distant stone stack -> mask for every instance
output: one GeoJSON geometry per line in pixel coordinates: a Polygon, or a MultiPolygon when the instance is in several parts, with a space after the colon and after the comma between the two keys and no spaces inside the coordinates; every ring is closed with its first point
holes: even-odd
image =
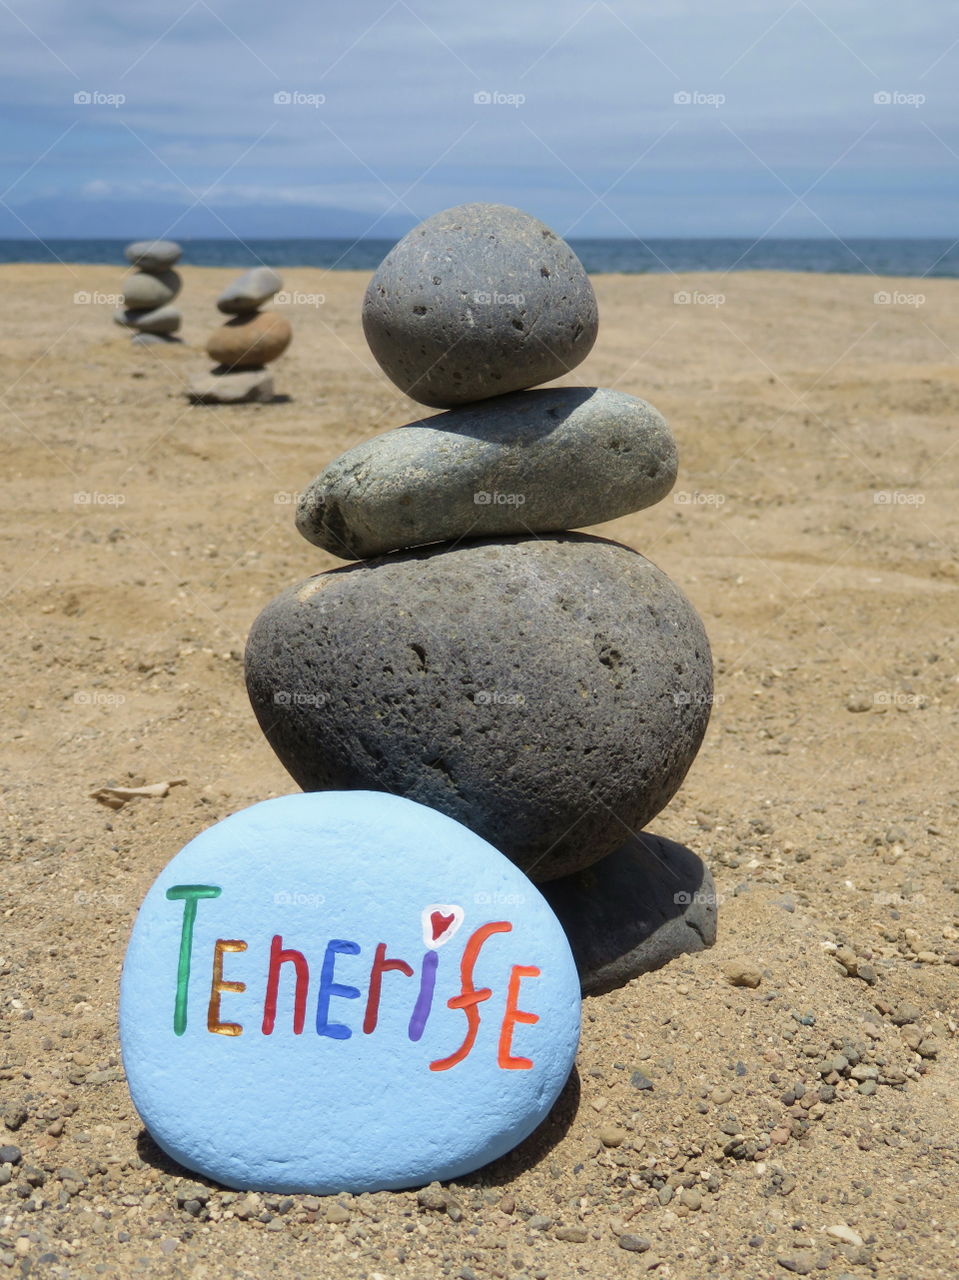
{"type": "Polygon", "coordinates": [[[188,394],[193,401],[203,403],[235,403],[272,400],[274,393],[273,378],[266,370],[266,365],[279,357],[286,349],[292,339],[292,330],[288,321],[277,313],[260,309],[282,288],[282,280],[278,273],[265,265],[248,271],[236,279],[219,297],[216,304],[220,312],[233,318],[212,333],[206,345],[207,354],[218,364],[210,373],[194,379],[188,394]]]}
{"type": "Polygon", "coordinates": [[[165,342],[179,342],[175,335],[181,324],[181,312],[171,304],[180,292],[182,280],[173,268],[182,255],[182,246],[167,240],[133,242],[125,248],[124,255],[135,270],[124,279],[124,306],[114,314],[116,323],[133,331],[132,340],[137,345],[165,342]]]}

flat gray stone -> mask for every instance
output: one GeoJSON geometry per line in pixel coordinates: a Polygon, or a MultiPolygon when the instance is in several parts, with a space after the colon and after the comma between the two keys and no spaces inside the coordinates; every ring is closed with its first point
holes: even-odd
{"type": "Polygon", "coordinates": [[[175,242],[167,240],[136,241],[126,246],[124,256],[132,265],[150,271],[161,270],[171,267],[179,260],[183,251],[181,246],[175,242]]]}
{"type": "Polygon", "coordinates": [[[127,310],[151,310],[159,308],[171,302],[179,293],[181,286],[181,279],[178,273],[173,270],[150,272],[139,270],[124,278],[124,305],[127,310]]]}
{"type": "Polygon", "coordinates": [[[681,844],[645,831],[628,839],[619,849],[587,868],[544,885],[541,890],[565,929],[578,968],[583,994],[597,994],[619,987],[638,975],[661,967],[678,956],[710,947],[715,942],[717,927],[717,897],[712,875],[696,854],[681,844]]]}
{"type": "Polygon", "coordinates": [[[663,572],[627,546],[585,535],[564,534],[525,539],[473,540],[343,566],[289,588],[268,605],[252,625],[246,652],[247,685],[257,720],[281,761],[303,789],[384,789],[419,801],[464,822],[539,881],[566,875],[606,856],[655,817],[677,790],[700,745],[710,711],[712,683],[709,647],[701,622],[689,602],[663,572]]]}
{"type": "Polygon", "coordinates": [[[218,403],[229,404],[249,402],[270,402],[274,397],[274,387],[272,376],[267,370],[248,370],[232,371],[223,369],[192,378],[188,393],[189,398],[195,403],[218,403]]]}
{"type": "Polygon", "coordinates": [[[260,266],[243,273],[224,290],[217,300],[216,306],[223,314],[240,314],[256,310],[282,288],[282,279],[277,272],[267,266],[260,266]]]}
{"type": "Polygon", "coordinates": [[[448,407],[534,386],[568,373],[587,356],[597,336],[598,316],[595,295],[586,272],[569,245],[536,218],[508,205],[466,204],[436,214],[408,233],[388,254],[369,283],[363,306],[363,326],[371,351],[389,378],[403,391],[425,405],[448,407]]]}
{"type": "Polygon", "coordinates": [[[309,486],[298,505],[297,526],[307,540],[345,559],[358,559],[397,549],[463,537],[565,530],[596,524],[648,507],[664,498],[675,482],[677,463],[675,441],[664,419],[646,402],[618,391],[588,388],[561,388],[521,392],[457,409],[392,430],[359,445],[337,458],[309,486]]]}
{"type": "Polygon", "coordinates": [[[114,319],[117,324],[141,333],[147,333],[157,335],[165,335],[173,333],[180,327],[181,313],[177,308],[170,306],[163,306],[158,308],[141,310],[121,309],[115,312],[114,319]]]}

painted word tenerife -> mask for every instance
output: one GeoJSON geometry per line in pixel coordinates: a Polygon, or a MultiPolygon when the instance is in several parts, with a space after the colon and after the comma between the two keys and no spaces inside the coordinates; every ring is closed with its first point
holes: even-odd
{"type": "MultiPolygon", "coordinates": [[[[217,938],[209,956],[195,956],[194,937],[197,914],[204,899],[220,898],[222,888],[207,884],[179,884],[166,889],[166,900],[183,903],[172,1029],[178,1037],[186,1033],[191,1015],[189,1004],[191,972],[201,959],[210,963],[211,979],[205,1026],[210,1033],[236,1038],[257,1025],[228,1019],[240,1017],[242,1005],[233,998],[244,995],[254,970],[265,979],[265,994],[257,1029],[266,1037],[278,1031],[277,1008],[282,981],[293,982],[292,1033],[300,1036],[306,1027],[308,1007],[315,1012],[311,1021],[318,1036],[341,1041],[350,1039],[356,1030],[371,1036],[377,1029],[385,975],[396,974],[406,981],[393,980],[388,1000],[406,1000],[410,1009],[407,1034],[410,1041],[420,1041],[430,1016],[437,988],[448,975],[440,972],[440,948],[452,939],[465,920],[462,907],[447,904],[429,905],[422,912],[425,953],[414,962],[388,954],[387,942],[380,941],[365,953],[359,942],[346,938],[330,938],[325,945],[315,981],[305,952],[288,945],[282,934],[274,934],[262,957],[246,954],[243,961],[231,961],[231,977],[224,974],[227,957],[251,952],[246,939],[217,938]],[[346,1001],[359,1001],[363,1011],[360,1026],[348,1024],[346,1001]],[[365,1002],[362,989],[344,979],[365,980],[365,1002]]],[[[449,1054],[429,1062],[431,1072],[447,1071],[465,1060],[474,1049],[482,1025],[481,1005],[493,996],[492,987],[475,986],[474,973],[483,948],[495,948],[495,935],[512,933],[513,925],[504,919],[480,923],[468,936],[460,957],[457,990],[445,1000],[449,1009],[462,1011],[465,1021],[461,1042],[451,1045],[449,1054]]],[[[496,1064],[502,1070],[531,1070],[534,1061],[513,1051],[517,1025],[538,1023],[539,1014],[519,1008],[521,984],[541,977],[538,965],[504,965],[505,1007],[496,1032],[496,1064]]]]}

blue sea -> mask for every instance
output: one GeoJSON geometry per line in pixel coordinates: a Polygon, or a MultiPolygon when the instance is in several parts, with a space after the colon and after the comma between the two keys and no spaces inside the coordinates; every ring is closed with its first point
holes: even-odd
{"type": "MultiPolygon", "coordinates": [[[[696,271],[769,270],[913,277],[959,277],[959,242],[942,239],[760,239],[651,239],[647,240],[615,239],[572,239],[572,245],[590,273],[617,272],[635,274],[696,271]]],[[[184,239],[183,264],[240,268],[264,262],[274,266],[370,271],[376,267],[395,242],[389,240],[291,239],[184,239]]],[[[122,264],[125,241],[86,239],[24,240],[0,240],[0,262],[62,262],[122,264]]]]}

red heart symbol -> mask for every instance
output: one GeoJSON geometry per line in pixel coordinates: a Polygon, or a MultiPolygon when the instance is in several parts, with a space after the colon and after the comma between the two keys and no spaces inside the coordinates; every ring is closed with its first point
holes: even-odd
{"type": "Polygon", "coordinates": [[[433,911],[430,917],[433,941],[438,940],[449,928],[453,923],[455,919],[454,914],[446,915],[439,911],[433,911]]]}

